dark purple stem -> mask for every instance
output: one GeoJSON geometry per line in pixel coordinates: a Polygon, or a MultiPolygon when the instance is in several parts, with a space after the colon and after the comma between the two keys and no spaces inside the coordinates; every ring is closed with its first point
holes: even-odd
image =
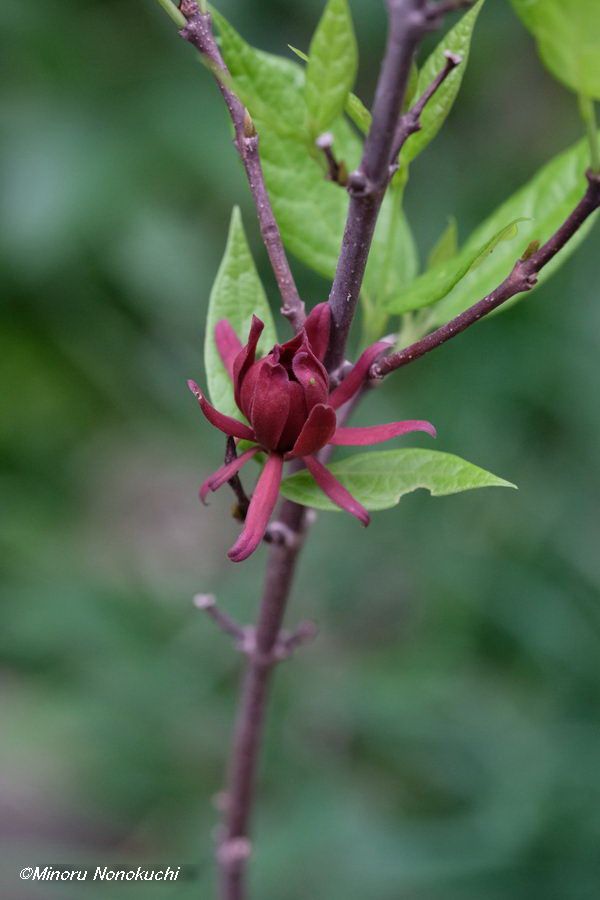
{"type": "Polygon", "coordinates": [[[586,192],[574,210],[549,240],[538,249],[526,255],[516,263],[508,277],[491,293],[450,321],[425,337],[402,350],[385,357],[371,368],[371,378],[377,380],[423,356],[462,332],[507,301],[518,294],[530,290],[536,283],[540,272],[562,249],[592,214],[600,208],[600,175],[589,171],[587,175],[588,185],[586,192]]]}
{"type": "Polygon", "coordinates": [[[251,852],[249,833],[260,747],[270,680],[277,657],[276,649],[279,641],[298,554],[302,545],[305,531],[307,509],[285,500],[280,507],[279,520],[287,530],[289,538],[284,544],[272,544],[269,550],[266,576],[258,623],[255,632],[255,643],[245,673],[230,760],[228,784],[225,801],[225,826],[218,850],[221,900],[242,900],[246,895],[246,864],[251,852]]]}
{"type": "Polygon", "coordinates": [[[355,313],[379,213],[391,177],[399,148],[408,135],[403,136],[402,125],[410,124],[411,133],[418,129],[420,113],[456,63],[449,60],[448,65],[418,102],[420,109],[417,115],[401,117],[401,111],[409,80],[412,61],[417,47],[426,32],[438,24],[444,9],[422,0],[387,0],[389,18],[388,39],[372,110],[372,122],[358,170],[351,174],[348,183],[350,202],[340,255],[329,299],[332,315],[332,331],[327,362],[329,371],[334,371],[343,363],[348,335],[355,313]]]}
{"type": "Polygon", "coordinates": [[[188,21],[180,33],[183,38],[197,49],[213,68],[218,85],[227,106],[235,130],[235,144],[245,169],[256,209],[262,236],[282,298],[282,313],[290,322],[295,331],[299,331],[303,325],[305,317],[305,307],[299,295],[289,264],[267,190],[259,154],[259,137],[245,108],[227,85],[229,73],[214,37],[210,15],[200,11],[196,0],[183,0],[180,6],[181,11],[188,21]],[[223,73],[223,80],[218,77],[219,73],[223,73]]]}

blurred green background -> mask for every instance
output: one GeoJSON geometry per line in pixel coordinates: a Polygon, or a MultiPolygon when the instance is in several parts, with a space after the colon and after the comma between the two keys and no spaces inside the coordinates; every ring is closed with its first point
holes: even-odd
{"type": "MultiPolygon", "coordinates": [[[[224,556],[236,532],[225,493],[206,511],[197,502],[196,487],[222,456],[222,441],[203,421],[185,386],[186,377],[204,378],[201,349],[208,294],[223,250],[231,206],[240,202],[257,261],[275,306],[275,292],[220,98],[203,70],[153,0],[3,0],[1,18],[2,120],[0,223],[2,418],[1,788],[3,897],[210,898],[213,882],[211,847],[217,815],[210,801],[221,785],[241,665],[232,648],[190,604],[195,591],[211,591],[244,621],[254,617],[265,550],[239,568],[224,556]],[[16,880],[19,866],[52,863],[144,863],[197,864],[194,880],[170,887],[37,886],[16,880]]],[[[438,425],[439,445],[517,483],[521,491],[482,491],[435,501],[421,491],[375,519],[365,535],[348,516],[321,515],[302,563],[289,621],[314,617],[321,631],[318,641],[278,672],[268,729],[252,876],[255,900],[596,900],[600,891],[600,568],[598,230],[546,288],[503,315],[486,322],[387,382],[361,420],[424,417],[438,425]]],[[[504,1],[493,0],[482,13],[463,92],[443,133],[413,170],[407,207],[424,256],[453,213],[463,236],[543,163],[582,134],[574,100],[543,71],[529,38],[504,1]]],[[[250,41],[283,54],[288,42],[305,48],[322,6],[320,0],[223,0],[220,8],[250,41]]],[[[383,3],[352,0],[362,50],[359,93],[370,98],[384,36],[383,3]]],[[[325,297],[328,285],[295,264],[302,291],[313,303],[325,297]]]]}

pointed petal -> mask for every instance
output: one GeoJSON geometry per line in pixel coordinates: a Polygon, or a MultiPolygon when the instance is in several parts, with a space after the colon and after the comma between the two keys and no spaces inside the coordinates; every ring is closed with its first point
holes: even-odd
{"type": "Polygon", "coordinates": [[[328,469],[313,456],[307,456],[303,460],[315,481],[332,502],[358,519],[366,527],[370,522],[370,517],[367,511],[334,476],[328,469]]]}
{"type": "Polygon", "coordinates": [[[303,388],[307,407],[309,411],[317,403],[327,403],[329,378],[325,368],[309,348],[297,352],[292,361],[292,370],[298,382],[303,388]]]}
{"type": "Polygon", "coordinates": [[[283,366],[278,363],[273,363],[267,357],[262,363],[255,386],[250,419],[259,443],[270,450],[276,450],[289,414],[290,400],[290,384],[287,372],[283,366]]]}
{"type": "Polygon", "coordinates": [[[204,415],[211,424],[226,434],[235,437],[252,441],[256,440],[253,430],[246,425],[228,416],[221,413],[212,406],[205,398],[197,384],[193,381],[189,379],[188,386],[190,390],[196,398],[204,415]]]}
{"type": "Polygon", "coordinates": [[[263,538],[270,518],[277,501],[283,468],[283,458],[276,454],[270,454],[261,473],[250,503],[247,514],[244,528],[238,539],[227,555],[234,562],[241,562],[252,554],[263,538]]]}
{"type": "Polygon", "coordinates": [[[331,317],[330,307],[328,301],[315,306],[305,321],[304,327],[312,350],[319,360],[323,361],[328,349],[330,335],[331,317]]]}
{"type": "Polygon", "coordinates": [[[328,443],[338,446],[365,446],[384,442],[398,436],[413,432],[426,432],[435,438],[437,434],[435,427],[427,421],[407,420],[388,424],[366,427],[339,427],[328,443]]]}
{"type": "Polygon", "coordinates": [[[332,407],[323,404],[319,404],[314,406],[304,424],[292,451],[292,455],[298,457],[308,456],[316,452],[330,442],[336,428],[336,414],[332,407]]]}
{"type": "Polygon", "coordinates": [[[233,380],[233,368],[234,360],[243,348],[242,344],[230,323],[225,319],[219,321],[215,327],[215,341],[217,350],[226,369],[231,379],[233,380]]]}
{"type": "Polygon", "coordinates": [[[216,491],[226,483],[240,471],[243,467],[261,448],[254,446],[229,463],[222,466],[208,478],[205,481],[202,485],[199,493],[201,501],[204,503],[208,493],[216,491]]]}
{"type": "Polygon", "coordinates": [[[357,362],[343,381],[331,394],[329,398],[329,402],[335,409],[339,408],[353,397],[362,386],[368,374],[370,367],[380,354],[392,346],[389,342],[383,341],[379,341],[365,350],[357,362]]]}
{"type": "Polygon", "coordinates": [[[236,403],[240,408],[240,393],[243,380],[249,368],[254,364],[256,353],[257,344],[264,327],[264,323],[254,315],[253,316],[247,344],[240,351],[236,357],[233,364],[233,371],[234,391],[236,403]]]}

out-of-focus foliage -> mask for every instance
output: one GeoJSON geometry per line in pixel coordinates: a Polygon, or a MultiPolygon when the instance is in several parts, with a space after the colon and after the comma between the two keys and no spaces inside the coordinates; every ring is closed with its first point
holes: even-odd
{"type": "Polygon", "coordinates": [[[553,75],[572,90],[587,97],[600,100],[600,55],[598,51],[600,40],[600,6],[596,0],[512,0],[513,6],[525,24],[535,37],[541,58],[553,75]]]}
{"type": "MultiPolygon", "coordinates": [[[[190,605],[195,590],[210,590],[243,621],[254,617],[264,553],[239,568],[224,557],[236,531],[226,493],[200,508],[196,488],[223,455],[223,443],[204,423],[184,382],[202,378],[203,324],[233,205],[241,202],[248,238],[275,312],[279,306],[222,103],[207,74],[152,0],[6,0],[2,5],[2,186],[0,197],[2,419],[2,788],[2,897],[33,900],[34,887],[17,881],[18,868],[36,862],[185,862],[199,865],[195,882],[143,890],[149,898],[209,897],[212,889],[211,842],[216,815],[210,800],[220,786],[240,663],[230,646],[190,605]]],[[[365,405],[357,424],[421,416],[438,425],[440,450],[458,452],[518,484],[521,490],[476,492],[434,501],[420,491],[375,518],[368,532],[344,516],[321,515],[301,566],[289,622],[312,616],[320,622],[320,639],[277,674],[264,761],[253,882],[259,900],[596,900],[598,888],[600,708],[599,417],[597,251],[590,239],[540,292],[390,379],[365,405]]],[[[573,100],[544,73],[508,4],[488,3],[482,12],[460,98],[439,137],[412,166],[405,204],[424,259],[453,212],[465,236],[543,164],[581,136],[573,100]]],[[[223,0],[222,11],[252,44],[285,55],[287,42],[306,48],[322,8],[321,0],[223,0]]],[[[383,39],[384,5],[358,0],[351,3],[362,49],[357,94],[370,98],[383,39]]],[[[296,263],[301,290],[309,303],[324,299],[328,284],[296,263]]],[[[105,886],[101,898],[129,898],[137,888],[105,886]]],[[[86,894],[79,886],[59,888],[61,900],[86,894]]]]}

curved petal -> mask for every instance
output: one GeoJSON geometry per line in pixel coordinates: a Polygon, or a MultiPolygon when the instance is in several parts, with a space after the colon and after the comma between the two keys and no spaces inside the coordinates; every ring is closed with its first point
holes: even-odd
{"type": "Polygon", "coordinates": [[[368,512],[332,474],[332,473],[313,456],[307,456],[303,460],[317,484],[335,505],[355,516],[366,527],[370,522],[370,517],[368,512]]]}
{"type": "Polygon", "coordinates": [[[407,420],[388,424],[366,427],[339,427],[328,443],[338,446],[365,446],[384,442],[398,436],[413,432],[425,432],[435,438],[437,434],[435,427],[427,421],[407,420]]]}
{"type": "Polygon", "coordinates": [[[199,494],[201,500],[204,504],[207,495],[210,491],[214,492],[220,488],[239,472],[243,467],[261,448],[257,446],[248,450],[235,459],[221,467],[204,481],[200,489],[199,494]]]}
{"type": "Polygon", "coordinates": [[[365,350],[349,373],[341,383],[331,394],[329,398],[329,402],[335,409],[339,408],[353,397],[362,386],[368,374],[370,367],[380,354],[392,346],[389,342],[383,341],[379,341],[365,350]]]}
{"type": "Polygon", "coordinates": [[[189,379],[188,386],[190,390],[196,398],[204,415],[211,424],[223,432],[227,435],[252,441],[256,441],[254,431],[246,425],[229,416],[222,414],[211,405],[205,398],[197,384],[193,381],[189,379]]]}
{"type": "Polygon", "coordinates": [[[261,364],[254,390],[250,419],[258,442],[269,450],[277,449],[283,430],[288,418],[290,406],[290,382],[285,368],[278,363],[274,363],[267,357],[261,364]]]}
{"type": "Polygon", "coordinates": [[[238,539],[227,555],[234,562],[241,562],[252,554],[263,538],[270,518],[277,501],[283,468],[283,458],[277,454],[270,454],[260,475],[248,509],[244,528],[238,539]]]}
{"type": "Polygon", "coordinates": [[[329,343],[331,322],[331,314],[329,302],[325,302],[315,306],[305,321],[304,328],[312,350],[319,360],[323,361],[327,352],[329,343]]]}
{"type": "Polygon", "coordinates": [[[323,404],[319,404],[314,406],[305,422],[292,450],[292,456],[303,457],[308,456],[316,452],[330,442],[336,428],[336,414],[332,407],[323,404]]]}
{"type": "Polygon", "coordinates": [[[224,319],[219,321],[215,327],[215,341],[218,353],[231,379],[233,380],[233,367],[234,361],[243,348],[240,340],[228,320],[224,319]]]}
{"type": "Polygon", "coordinates": [[[254,364],[256,353],[257,344],[264,327],[264,323],[259,319],[253,315],[247,344],[240,350],[233,363],[233,372],[234,392],[236,404],[241,408],[240,403],[240,393],[243,380],[249,368],[254,364]]]}
{"type": "Polygon", "coordinates": [[[296,353],[292,362],[293,374],[303,389],[307,407],[309,410],[318,403],[326,403],[328,396],[328,375],[323,365],[309,348],[296,353]]]}

